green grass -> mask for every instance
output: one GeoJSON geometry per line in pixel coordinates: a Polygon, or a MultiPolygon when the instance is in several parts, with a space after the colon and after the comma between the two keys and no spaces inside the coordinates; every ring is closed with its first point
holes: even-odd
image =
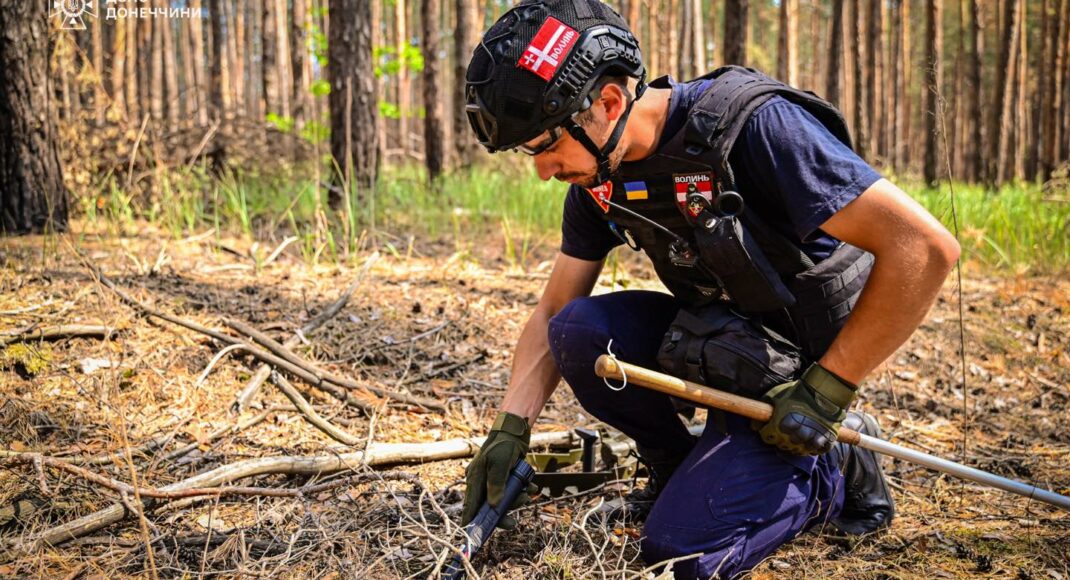
{"type": "MultiPolygon", "coordinates": [[[[490,164],[446,176],[429,185],[419,166],[386,167],[374,191],[350,189],[340,210],[328,210],[328,191],[307,172],[285,167],[273,173],[234,172],[214,180],[197,169],[164,174],[153,196],[131,196],[121,184],[107,183],[96,198],[80,203],[87,217],[120,228],[139,217],[151,221],[177,238],[213,227],[222,232],[238,233],[257,240],[297,235],[302,256],[309,261],[345,259],[370,242],[387,246],[388,251],[403,252],[413,236],[450,239],[459,253],[474,244],[497,238],[510,262],[524,265],[532,250],[541,244],[556,244],[566,186],[560,183],[539,181],[527,160],[512,156],[498,156],[490,164]]],[[[1045,273],[1064,271],[1070,264],[1070,205],[1064,195],[1044,194],[1038,185],[1018,185],[991,194],[979,186],[954,185],[960,239],[965,260],[989,269],[1018,272],[1045,273]]],[[[904,184],[904,189],[952,229],[951,190],[946,184],[936,190],[904,184]]]]}

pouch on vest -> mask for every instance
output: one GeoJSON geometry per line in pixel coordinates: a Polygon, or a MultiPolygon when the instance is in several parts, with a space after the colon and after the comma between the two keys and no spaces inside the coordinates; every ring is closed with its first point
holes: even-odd
{"type": "Polygon", "coordinates": [[[798,350],[785,341],[774,338],[753,322],[736,314],[723,304],[714,304],[696,309],[682,308],[666,332],[657,356],[658,364],[669,374],[725,391],[756,399],[773,387],[794,379],[801,370],[802,363],[798,350]]]}
{"type": "Polygon", "coordinates": [[[795,304],[795,297],[781,280],[776,271],[746,227],[736,217],[713,217],[707,211],[703,214],[704,222],[694,230],[700,258],[709,269],[717,274],[725,290],[743,312],[765,312],[780,309],[795,304]]]}

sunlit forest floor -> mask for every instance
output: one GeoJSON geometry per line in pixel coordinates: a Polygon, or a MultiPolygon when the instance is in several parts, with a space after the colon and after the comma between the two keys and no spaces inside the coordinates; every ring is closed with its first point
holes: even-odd
{"type": "MultiPolygon", "coordinates": [[[[139,221],[118,234],[82,220],[66,236],[11,238],[0,241],[0,332],[30,334],[61,325],[102,325],[115,330],[114,336],[16,342],[0,354],[0,442],[7,455],[36,451],[119,481],[157,489],[218,467],[260,457],[333,456],[375,443],[432,442],[483,435],[493,419],[508,376],[513,344],[548,275],[554,243],[536,240],[524,250],[524,260],[498,236],[460,250],[450,241],[379,244],[379,259],[371,260],[374,242],[346,260],[316,265],[291,248],[278,254],[253,247],[248,238],[207,233],[177,237],[139,221]],[[232,405],[261,364],[241,349],[220,354],[223,343],[137,311],[96,279],[92,265],[130,295],[161,311],[240,338],[225,322],[239,320],[282,342],[338,298],[369,267],[344,309],[292,345],[293,353],[365,386],[439,401],[445,412],[353,389],[349,404],[293,378],[318,414],[359,441],[347,448],[313,427],[273,382],[265,383],[239,412],[232,405]]],[[[460,507],[465,458],[374,466],[354,462],[332,476],[263,475],[235,481],[233,485],[294,489],[333,482],[299,497],[229,496],[154,501],[141,510],[135,498],[50,467],[7,463],[0,472],[0,577],[72,578],[253,576],[338,578],[425,577],[447,557],[460,507]],[[122,521],[54,546],[29,545],[38,534],[117,503],[125,506],[122,521]]],[[[1070,280],[1064,276],[1024,277],[969,265],[961,289],[953,275],[923,327],[867,382],[860,406],[877,416],[891,441],[1070,494],[1070,280]]],[[[890,531],[845,541],[815,530],[794,540],[751,573],[754,578],[1070,577],[1070,517],[1047,505],[948,478],[909,464],[887,462],[900,514],[890,531]]],[[[566,498],[541,497],[520,511],[517,531],[497,533],[474,561],[475,571],[487,578],[651,577],[638,555],[639,526],[603,524],[587,512],[631,487],[630,480],[566,498]]],[[[636,254],[618,253],[595,290],[658,287],[651,271],[636,254]]],[[[556,391],[534,432],[563,431],[592,424],[565,386],[556,391]]]]}

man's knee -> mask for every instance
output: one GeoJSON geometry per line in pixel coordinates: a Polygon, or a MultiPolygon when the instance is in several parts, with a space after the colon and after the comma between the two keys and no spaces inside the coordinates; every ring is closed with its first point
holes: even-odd
{"type": "Polygon", "coordinates": [[[609,336],[604,309],[597,299],[592,297],[580,297],[571,301],[549,321],[548,334],[550,349],[560,371],[567,376],[574,368],[592,368],[593,361],[603,352],[609,336]]]}

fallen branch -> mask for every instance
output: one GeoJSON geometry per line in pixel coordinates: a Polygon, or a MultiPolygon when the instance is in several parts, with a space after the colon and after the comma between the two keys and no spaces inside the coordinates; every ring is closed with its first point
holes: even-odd
{"type": "Polygon", "coordinates": [[[332,424],[317,413],[312,407],[288,381],[277,372],[271,372],[272,381],[306,418],[312,425],[335,440],[349,446],[356,446],[362,442],[359,438],[332,424]]]}
{"type": "Polygon", "coordinates": [[[54,340],[81,337],[97,337],[106,339],[111,337],[117,332],[115,328],[99,325],[61,325],[53,327],[39,328],[0,335],[0,347],[15,342],[54,340]]]}
{"type": "Polygon", "coordinates": [[[362,384],[347,378],[338,376],[317,367],[312,363],[301,358],[293,353],[283,345],[257,330],[237,320],[225,320],[224,324],[233,329],[249,336],[255,341],[292,366],[299,368],[315,377],[318,382],[306,381],[322,389],[322,382],[329,383],[350,389],[365,389],[377,395],[409,404],[444,411],[446,406],[436,401],[392,391],[368,384],[362,384]]]}
{"type": "MultiPolygon", "coordinates": [[[[367,450],[318,456],[280,456],[251,459],[222,466],[158,489],[163,492],[216,487],[233,481],[266,474],[321,475],[352,469],[362,464],[366,456],[369,467],[404,463],[415,463],[471,457],[479,448],[486,438],[478,437],[427,443],[373,443],[367,450]]],[[[120,502],[78,519],[44,531],[27,539],[8,542],[8,549],[0,555],[0,561],[8,560],[83,536],[122,520],[128,515],[128,511],[120,502]]],[[[562,445],[576,442],[570,431],[533,434],[531,442],[532,446],[562,445]]]]}
{"type": "MultiPolygon", "coordinates": [[[[284,342],[283,346],[289,349],[295,347],[302,341],[303,337],[315,331],[342,310],[348,302],[353,294],[363,281],[367,273],[379,257],[379,253],[375,252],[365,260],[361,269],[354,280],[338,299],[319,314],[310,320],[293,335],[284,342]]],[[[246,386],[238,395],[232,406],[232,411],[239,412],[248,406],[249,402],[269,375],[271,368],[268,364],[262,364],[256,371],[246,386]]]]}

